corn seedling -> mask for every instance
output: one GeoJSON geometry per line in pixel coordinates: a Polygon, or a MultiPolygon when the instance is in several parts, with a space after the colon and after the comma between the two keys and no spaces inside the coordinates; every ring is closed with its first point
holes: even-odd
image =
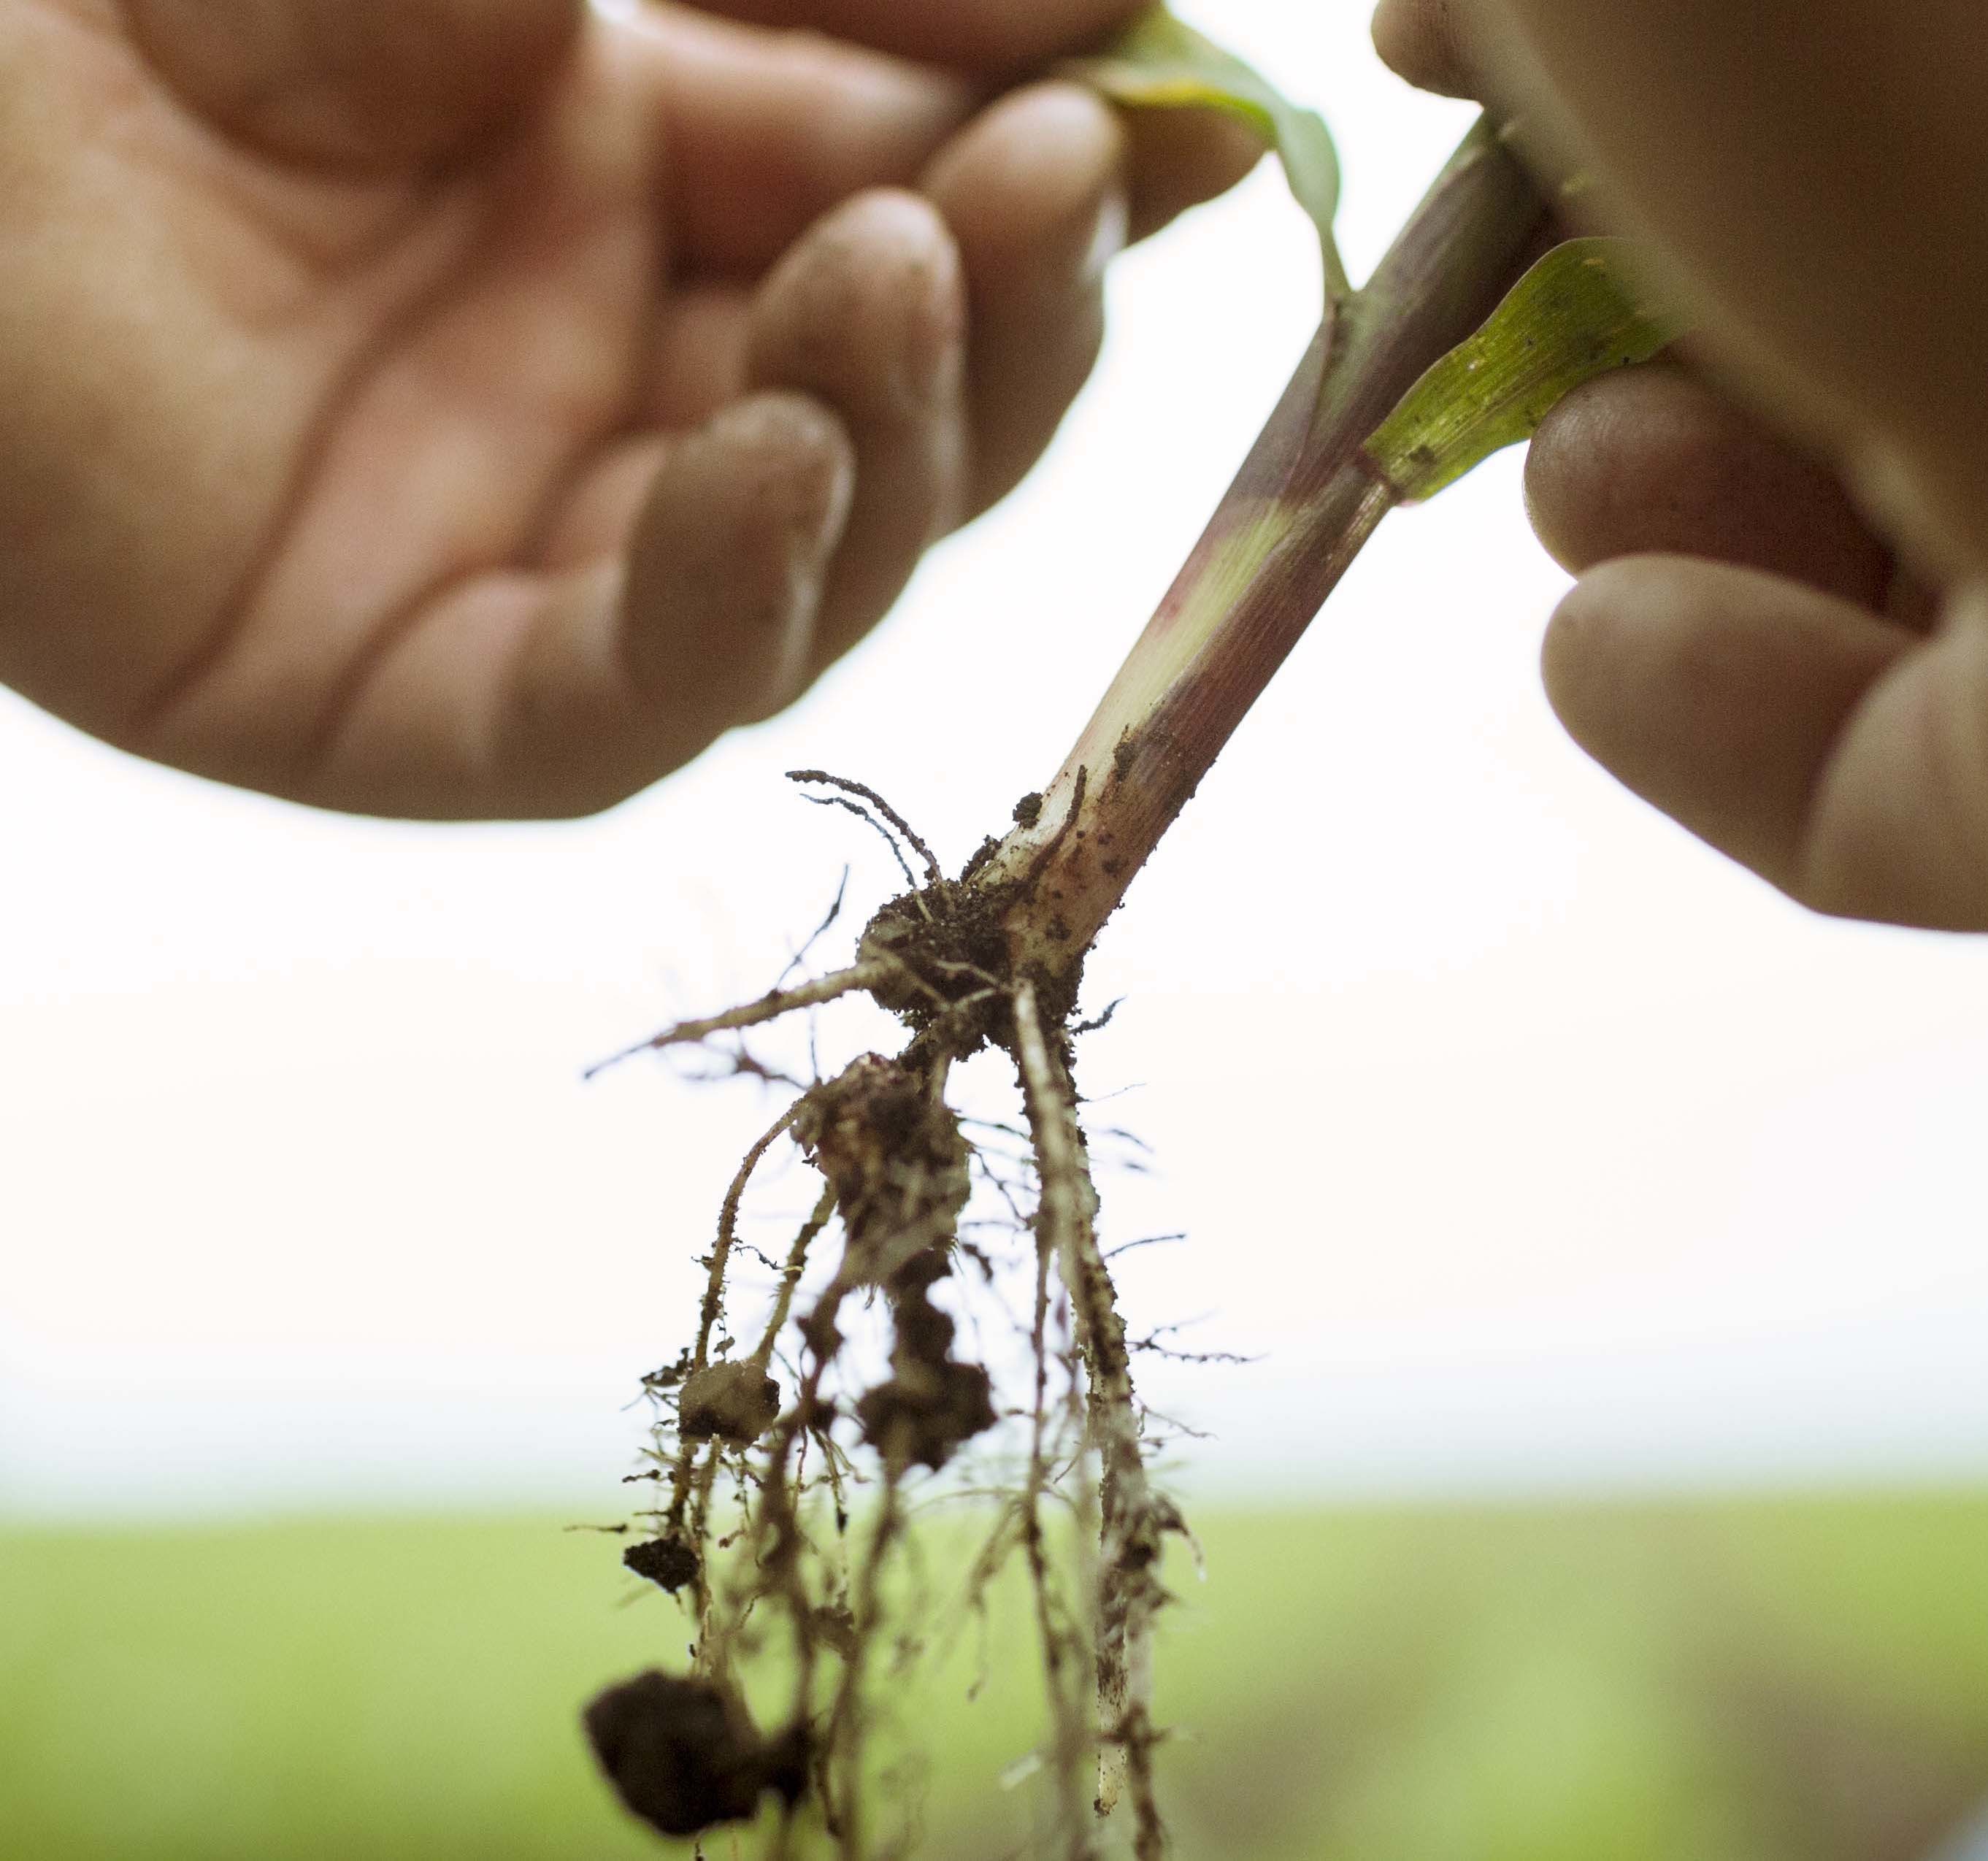
{"type": "Polygon", "coordinates": [[[1152,1707],[1155,1626],[1167,1604],[1161,1554],[1186,1523],[1155,1480],[1130,1336],[1099,1233],[1090,1149],[1074,1074],[1078,996],[1087,955],[1168,827],[1376,527],[1399,504],[1431,497],[1499,448],[1524,439],[1567,390],[1603,371],[1645,360],[1679,333],[1642,298],[1615,242],[1578,239],[1541,252],[1550,211],[1488,119],[1472,129],[1367,284],[1351,286],[1334,239],[1339,167],[1325,124],[1158,8],[1068,73],[1129,110],[1218,108],[1249,123],[1278,153],[1321,241],[1327,297],[1318,334],[1213,520],[1062,767],[955,877],[880,796],[817,771],[798,777],[820,798],[861,814],[894,844],[908,883],[867,925],[850,967],[656,1036],[654,1050],[702,1046],[861,992],[902,1024],[903,1044],[803,1088],[746,1157],[722,1210],[691,1343],[646,1386],[658,1408],[651,1507],[624,1562],[679,1600],[693,1637],[688,1671],[648,1673],[602,1694],[587,1714],[594,1749],[627,1806],[664,1833],[686,1837],[752,1819],[777,1798],[773,1861],[823,1848],[848,1861],[911,1853],[915,1832],[881,1828],[870,1749],[882,1687],[915,1651],[895,1613],[918,1490],[973,1445],[1006,1436],[1017,1472],[999,1490],[972,1575],[975,1597],[1011,1564],[1027,1574],[1048,1732],[1030,1762],[1044,1782],[1044,1854],[1090,1861],[1116,1847],[1152,1861],[1167,1850],[1154,1778],[1162,1735],[1152,1707]],[[733,1334],[727,1293],[741,1260],[740,1208],[756,1170],[796,1149],[820,1179],[749,1342],[733,1334]],[[1006,1165],[948,1099],[957,1068],[990,1048],[1007,1057],[1020,1089],[1006,1165]],[[1010,1286],[1025,1368],[1007,1375],[966,1348],[956,1311],[966,1275],[1010,1286]],[[1010,1216],[1006,1256],[969,1237],[977,1181],[992,1185],[1010,1216]],[[769,1675],[785,1696],[769,1731],[747,1710],[749,1680],[764,1701],[769,1675]],[[888,1318],[866,1354],[865,1312],[888,1318]]]}

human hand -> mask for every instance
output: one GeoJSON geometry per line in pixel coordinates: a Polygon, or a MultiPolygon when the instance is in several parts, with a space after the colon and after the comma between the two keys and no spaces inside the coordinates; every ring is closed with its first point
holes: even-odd
{"type": "Polygon", "coordinates": [[[1699,313],[1704,335],[1689,360],[1604,377],[1570,398],[1540,430],[1528,466],[1528,502],[1547,546],[1581,581],[1550,627],[1544,656],[1549,694],[1573,736],[1631,787],[1801,901],[1825,912],[1951,929],[1988,929],[1988,354],[1980,333],[1988,307],[1988,156],[1979,131],[1988,100],[1988,46],[1978,0],[1919,0],[1875,8],[1860,0],[1382,0],[1374,31],[1384,57],[1419,85],[1493,100],[1570,169],[1591,178],[1602,219],[1642,237],[1699,313]]]}
{"type": "Polygon", "coordinates": [[[436,817],[566,815],[612,804],[793,698],[883,615],[929,544],[1008,491],[1038,455],[1090,369],[1102,332],[1102,266],[1120,245],[1239,178],[1256,152],[1235,127],[1199,117],[1127,126],[1084,91],[1052,84],[997,95],[1013,76],[1094,39],[1135,6],[1128,0],[729,0],[588,12],[579,0],[0,0],[0,680],[115,744],[200,773],[331,807],[436,817]]]}

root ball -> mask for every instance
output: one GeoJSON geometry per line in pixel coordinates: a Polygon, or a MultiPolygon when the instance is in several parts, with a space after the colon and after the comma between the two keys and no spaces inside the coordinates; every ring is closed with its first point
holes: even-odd
{"type": "Polygon", "coordinates": [[[702,1570],[702,1562],[696,1550],[685,1539],[671,1534],[631,1545],[623,1552],[623,1564],[634,1574],[654,1583],[665,1591],[674,1595],[696,1581],[702,1570]]]}
{"type": "Polygon", "coordinates": [[[947,1464],[961,1445],[994,1426],[998,1416],[992,1402],[991,1379],[982,1366],[948,1360],[935,1364],[904,1364],[898,1375],[865,1394],[857,1406],[866,1439],[891,1465],[901,1470],[921,1465],[936,1472],[947,1464]]]}
{"type": "Polygon", "coordinates": [[[713,1364],[690,1376],[683,1386],[679,1410],[679,1429],[683,1440],[691,1441],[716,1440],[743,1447],[756,1443],[778,1418],[780,1401],[779,1385],[756,1360],[713,1364]]]}
{"type": "Polygon", "coordinates": [[[675,1677],[651,1670],[599,1695],[586,1710],[585,1726],[597,1758],[627,1808],[665,1836],[683,1837],[753,1818],[762,1795],[770,1789],[791,1806],[806,1789],[806,1754],[793,1736],[769,1741],[761,1736],[738,1697],[710,1682],[675,1677]]]}

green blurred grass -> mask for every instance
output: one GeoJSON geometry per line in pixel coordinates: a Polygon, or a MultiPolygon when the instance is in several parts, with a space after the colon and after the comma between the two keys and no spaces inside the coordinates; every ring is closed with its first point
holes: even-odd
{"type": "MultiPolygon", "coordinates": [[[[1988,1497],[1613,1508],[1237,1513],[1204,1521],[1211,1580],[1182,1567],[1164,1660],[1163,1715],[1184,1734],[1165,1754],[1168,1810],[1182,1857],[1252,1861],[1914,1861],[1988,1791],[1988,1497]]],[[[576,1732],[576,1709],[602,1682],[681,1655],[685,1630],[672,1605],[623,1578],[614,1540],[562,1531],[558,1521],[512,1518],[113,1532],[0,1531],[0,1855],[28,1861],[607,1860],[660,1852],[621,1817],[593,1776],[576,1732]]],[[[1009,1601],[990,1622],[991,1680],[975,1705],[965,1699],[977,1662],[974,1626],[899,1712],[935,1749],[924,1812],[931,1854],[958,1861],[1030,1854],[1036,1792],[997,1782],[1033,1738],[1026,1621],[1009,1601]]]]}

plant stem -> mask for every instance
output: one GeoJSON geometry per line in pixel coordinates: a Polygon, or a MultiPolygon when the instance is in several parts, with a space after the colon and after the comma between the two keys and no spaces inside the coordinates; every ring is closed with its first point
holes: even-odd
{"type": "Polygon", "coordinates": [[[1476,330],[1520,276],[1545,208],[1487,119],[1479,119],[1365,287],[1333,305],[1297,375],[1202,540],[1050,789],[1038,818],[1010,835],[978,876],[983,884],[1021,881],[1008,920],[1010,944],[1019,969],[1058,976],[1081,958],[1224,746],[1398,498],[1365,454],[1366,442],[1428,368],[1476,330]]]}

